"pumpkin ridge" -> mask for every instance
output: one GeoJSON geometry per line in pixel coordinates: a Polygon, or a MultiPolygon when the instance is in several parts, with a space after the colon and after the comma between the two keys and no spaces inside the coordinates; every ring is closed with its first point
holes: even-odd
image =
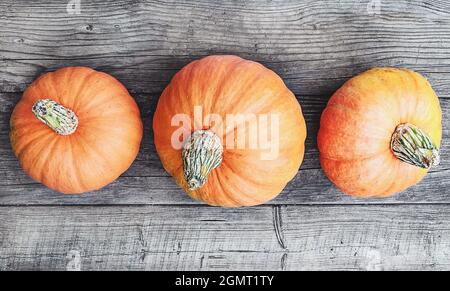
{"type": "MultiPolygon", "coordinates": [[[[391,181],[388,185],[388,187],[382,191],[379,191],[384,194],[384,193],[388,193],[391,191],[389,191],[393,186],[396,182],[396,180],[395,179],[391,179],[391,181]]],[[[392,171],[395,173],[397,173],[399,169],[399,165],[401,164],[397,163],[394,163],[395,167],[395,170],[392,171]]]]}
{"type": "MultiPolygon", "coordinates": [[[[218,181],[219,187],[222,191],[222,193],[226,195],[227,198],[233,202],[232,205],[232,207],[237,207],[241,204],[240,203],[233,195],[231,195],[224,185],[222,179],[219,175],[218,176],[216,171],[215,175],[217,183],[218,181]]],[[[220,202],[223,203],[225,202],[220,202]]]]}
{"type": "Polygon", "coordinates": [[[111,157],[106,157],[104,152],[95,145],[87,140],[82,136],[80,135],[77,140],[78,142],[78,144],[83,144],[86,149],[87,147],[90,151],[90,155],[92,156],[94,154],[101,158],[106,165],[108,165],[108,168],[112,168],[111,159],[112,161],[111,157]]]}
{"type": "MultiPolygon", "coordinates": [[[[266,114],[268,112],[273,111],[269,109],[271,109],[278,108],[273,103],[277,103],[277,99],[284,94],[286,93],[284,92],[280,92],[276,94],[271,102],[266,102],[268,103],[263,106],[265,107],[260,108],[259,107],[257,111],[246,109],[247,113],[253,113],[256,115],[262,114],[266,114]]],[[[237,130],[237,128],[247,123],[249,119],[244,119],[246,120],[241,121],[238,123],[234,124],[234,127],[231,127],[224,132],[225,139],[227,135],[231,134],[231,132],[237,130]]],[[[246,112],[241,113],[245,115],[246,112]]]]}
{"type": "MultiPolygon", "coordinates": [[[[395,170],[392,170],[392,176],[388,175],[386,176],[389,177],[391,180],[391,182],[384,187],[386,188],[382,188],[378,191],[381,193],[382,196],[384,193],[388,193],[390,188],[395,184],[396,180],[390,177],[394,176],[398,171],[399,163],[395,162],[391,163],[394,164],[395,170]]],[[[380,171],[377,176],[375,180],[381,179],[380,178],[384,172],[384,171],[380,171]]],[[[372,197],[376,197],[375,193],[370,196],[372,197]]]]}
{"type": "Polygon", "coordinates": [[[221,111],[216,109],[218,100],[220,100],[220,99],[216,97],[220,95],[220,94],[216,93],[220,90],[218,89],[223,90],[226,84],[226,83],[229,79],[229,77],[234,75],[234,73],[245,60],[240,58],[235,64],[234,62],[231,71],[228,72],[228,74],[225,74],[217,87],[216,91],[213,95],[217,98],[214,98],[214,102],[212,102],[210,110],[211,113],[217,113],[221,111]]]}
{"type": "MultiPolygon", "coordinates": [[[[67,68],[69,69],[63,69],[61,70],[66,71],[65,73],[65,77],[64,82],[65,82],[64,86],[60,84],[62,82],[56,82],[54,83],[58,84],[58,88],[61,89],[60,87],[64,87],[69,86],[69,84],[73,79],[74,81],[74,74],[75,70],[71,68],[67,68]]],[[[71,106],[75,105],[70,100],[72,97],[70,93],[70,92],[67,94],[62,94],[60,99],[59,101],[63,104],[70,104],[71,106]]]]}
{"type": "MultiPolygon", "coordinates": [[[[85,132],[85,128],[89,128],[91,130],[96,129],[100,130],[107,131],[110,133],[114,133],[123,134],[125,130],[126,129],[130,128],[134,128],[139,125],[139,120],[136,119],[126,124],[120,124],[120,125],[116,122],[118,122],[117,118],[111,117],[103,118],[99,117],[95,117],[95,118],[84,120],[83,121],[84,126],[80,126],[82,133],[85,132]],[[98,120],[96,119],[103,121],[101,122],[92,122],[96,120],[98,120]],[[104,122],[107,121],[110,120],[114,122],[108,123],[104,122]]],[[[139,136],[137,140],[138,141],[139,140],[139,136]]],[[[128,135],[129,137],[132,135],[128,135]]]]}
{"type": "MultiPolygon", "coordinates": [[[[241,174],[235,171],[236,170],[229,165],[225,165],[230,171],[231,174],[235,176],[234,179],[243,181],[249,184],[257,185],[259,188],[266,185],[264,185],[253,180],[248,179],[241,177],[241,174]]],[[[239,195],[243,196],[247,198],[246,200],[253,205],[258,203],[260,201],[259,200],[252,196],[247,194],[248,193],[238,191],[239,195]]],[[[239,201],[235,199],[233,193],[227,193],[228,198],[236,202],[236,205],[243,204],[241,199],[239,201]]],[[[234,183],[230,183],[229,187],[233,187],[234,190],[241,190],[237,188],[236,188],[234,183]]]]}
{"type": "MultiPolygon", "coordinates": [[[[345,172],[346,179],[343,183],[337,181],[336,186],[343,191],[345,188],[346,190],[345,192],[353,196],[364,197],[370,197],[375,196],[375,193],[370,192],[373,190],[368,190],[369,187],[363,184],[370,185],[379,181],[383,174],[385,174],[382,170],[378,169],[373,170],[368,172],[359,170],[358,166],[354,172],[345,172]],[[351,183],[345,181],[354,181],[356,182],[351,183]],[[364,184],[361,182],[364,181],[364,184]]],[[[336,163],[336,168],[341,171],[351,164],[359,165],[352,161],[339,161],[333,160],[332,163],[336,163]]],[[[386,158],[375,156],[370,159],[372,161],[376,161],[378,158],[383,160],[386,158]]],[[[330,174],[326,172],[326,176],[332,180],[336,173],[330,175],[330,174]]],[[[327,159],[321,159],[321,165],[323,165],[323,161],[327,161],[327,159]]]]}
{"type": "MultiPolygon", "coordinates": [[[[125,93],[119,93],[121,94],[116,94],[112,97],[105,101],[103,96],[101,102],[95,101],[99,103],[91,102],[88,104],[83,104],[83,108],[78,110],[79,111],[78,116],[83,118],[84,122],[85,121],[98,118],[104,119],[108,117],[106,116],[111,116],[113,119],[115,114],[138,113],[139,111],[135,110],[134,106],[130,104],[125,103],[123,100],[128,95],[125,93]],[[96,112],[95,108],[99,106],[99,104],[106,107],[111,105],[111,107],[104,110],[105,111],[98,112],[98,115],[93,115],[92,112],[96,112]],[[116,107],[116,105],[120,107],[116,107]]],[[[96,99],[95,97],[91,99],[96,99]]]]}
{"type": "MultiPolygon", "coordinates": [[[[326,107],[340,106],[345,109],[354,113],[358,113],[358,115],[364,118],[365,114],[361,113],[353,108],[349,107],[349,102],[342,103],[341,100],[346,100],[350,99],[356,101],[354,102],[363,103],[368,97],[363,95],[365,94],[359,91],[362,91],[352,84],[352,80],[348,80],[350,81],[345,82],[343,86],[345,89],[341,87],[336,92],[330,99],[326,107]]],[[[393,106],[388,106],[381,112],[385,112],[388,110],[392,110],[393,106]]],[[[401,121],[398,119],[392,119],[396,126],[401,121]]],[[[397,100],[395,108],[400,108],[397,100]]],[[[400,115],[400,111],[396,110],[397,111],[396,115],[400,115]]],[[[380,102],[376,105],[380,105],[384,102],[380,102]]],[[[392,117],[396,114],[393,114],[388,117],[392,117]]]]}
{"type": "MultiPolygon", "coordinates": [[[[409,113],[405,115],[405,110],[403,105],[402,107],[402,103],[404,98],[403,94],[399,94],[401,95],[397,97],[395,101],[396,101],[395,105],[397,109],[397,113],[398,119],[396,122],[395,126],[396,126],[401,123],[402,123],[404,118],[408,118],[409,113]]],[[[406,82],[405,77],[405,71],[401,70],[398,74],[401,79],[401,81],[406,82]]],[[[395,129],[391,131],[394,132],[395,129]]]]}
{"type": "MultiPolygon", "coordinates": [[[[351,112],[364,120],[365,115],[361,113],[357,112],[351,108],[349,108],[343,104],[338,104],[336,103],[331,105],[327,106],[327,109],[334,108],[339,108],[339,110],[343,110],[349,112],[351,112]]],[[[375,136],[372,134],[370,134],[370,137],[374,139],[381,140],[386,139],[385,133],[387,135],[388,135],[392,133],[395,128],[397,124],[393,126],[392,131],[392,132],[381,133],[380,128],[383,128],[379,126],[374,126],[372,127],[378,129],[379,132],[380,130],[380,136],[375,136]]],[[[330,128],[329,125],[321,122],[319,127],[330,128]]],[[[364,123],[366,124],[368,123],[373,124],[377,124],[374,122],[368,122],[368,121],[364,123]]],[[[396,122],[392,122],[393,124],[396,122]]],[[[352,135],[351,133],[348,135],[352,135]]]]}
{"type": "MultiPolygon", "coordinates": [[[[248,173],[247,172],[243,170],[244,171],[237,172],[234,167],[228,164],[228,168],[234,173],[237,175],[241,176],[245,179],[251,181],[251,183],[257,185],[261,187],[267,187],[266,183],[265,183],[262,181],[258,181],[251,178],[251,176],[255,174],[254,172],[248,173]]],[[[261,173],[261,170],[259,174],[274,174],[270,171],[268,170],[266,171],[261,173]]],[[[245,164],[249,166],[251,166],[251,164],[247,162],[245,164]]],[[[287,182],[286,183],[292,179],[290,179],[286,178],[287,182]]],[[[224,161],[226,161],[227,160],[225,156],[224,157],[224,161]]],[[[237,154],[233,152],[233,156],[235,154],[237,154]]]]}
{"type": "MultiPolygon", "coordinates": [[[[382,129],[381,126],[377,126],[373,125],[373,129],[377,129],[377,132],[379,132],[379,135],[376,135],[370,134],[370,138],[381,141],[382,140],[387,139],[391,135],[395,128],[395,126],[394,125],[391,131],[385,130],[382,129]]],[[[353,114],[354,110],[349,109],[351,108],[346,108],[346,107],[339,104],[334,104],[330,106],[325,109],[336,108],[338,108],[338,110],[344,110],[353,114]]],[[[334,132],[334,134],[337,134],[337,131],[333,130],[331,130],[330,125],[326,124],[327,123],[320,122],[320,127],[334,132]]],[[[348,134],[345,132],[339,131],[339,135],[344,136],[351,135],[354,133],[348,133],[348,134]]],[[[365,115],[356,113],[356,115],[360,116],[364,116],[365,115]]],[[[370,122],[372,124],[377,124],[376,123],[376,122],[370,122]]],[[[370,123],[368,122],[370,121],[366,121],[365,124],[370,123]]]]}
{"type": "MultiPolygon", "coordinates": [[[[78,82],[76,83],[80,83],[79,88],[78,86],[77,93],[73,95],[76,96],[73,101],[72,108],[71,108],[74,112],[78,112],[80,106],[81,92],[83,92],[84,91],[86,86],[87,86],[87,82],[90,78],[96,74],[96,71],[89,68],[82,67],[83,69],[87,69],[91,70],[87,73],[83,74],[83,79],[79,80],[77,79],[78,82]]],[[[71,84],[73,87],[73,82],[71,84]]]]}
{"type": "MultiPolygon", "coordinates": [[[[95,155],[98,157],[100,157],[104,164],[108,166],[105,168],[113,168],[114,164],[112,164],[112,159],[109,157],[105,157],[105,153],[102,152],[102,150],[92,144],[84,138],[80,137],[79,136],[77,144],[79,145],[83,145],[83,147],[86,153],[88,152],[91,157],[95,155]]],[[[120,175],[120,174],[115,176],[112,180],[116,180],[120,175]]],[[[115,158],[114,163],[116,163],[117,159],[116,160],[115,158]]],[[[122,170],[121,168],[121,172],[123,172],[122,170]]],[[[82,175],[81,171],[80,172],[82,175]]],[[[92,189],[95,190],[97,189],[92,189]]]]}
{"type": "Polygon", "coordinates": [[[39,92],[51,90],[57,96],[40,96],[36,99],[43,99],[48,98],[54,101],[59,103],[59,92],[57,92],[57,89],[54,83],[54,72],[50,72],[40,77],[42,78],[40,78],[35,84],[36,88],[37,86],[37,91],[41,91],[39,92]],[[48,80],[44,79],[47,78],[48,80]]]}
{"type": "Polygon", "coordinates": [[[76,184],[76,185],[78,189],[86,187],[82,184],[82,179],[80,178],[82,175],[81,171],[79,166],[77,166],[77,159],[74,157],[76,156],[74,152],[74,145],[72,144],[76,138],[75,136],[69,136],[70,141],[66,143],[68,148],[66,149],[68,153],[67,155],[70,159],[70,167],[75,173],[75,175],[72,175],[73,179],[74,179],[73,183],[76,184]]]}
{"type": "Polygon", "coordinates": [[[48,98],[57,103],[61,103],[60,97],[61,95],[56,84],[57,83],[55,79],[55,72],[50,72],[49,75],[49,79],[50,79],[48,83],[52,88],[52,89],[56,94],[58,96],[48,96],[50,97],[43,96],[39,99],[46,99],[48,98]]]}
{"type": "MultiPolygon", "coordinates": [[[[260,79],[262,74],[267,73],[262,70],[261,70],[251,76],[253,77],[251,78],[244,84],[240,83],[241,87],[240,90],[234,89],[233,91],[235,92],[232,97],[226,96],[229,98],[234,101],[236,100],[236,96],[238,95],[237,91],[247,91],[247,92],[253,89],[257,84],[257,80],[260,79]],[[245,86],[245,84],[249,84],[248,83],[252,84],[249,86],[245,86]],[[246,88],[246,90],[242,90],[242,86],[246,88]]],[[[229,107],[236,108],[240,108],[242,105],[242,103],[248,101],[241,97],[242,98],[237,98],[237,103],[230,104],[229,99],[227,104],[222,104],[224,107],[217,112],[225,112],[234,111],[229,109],[229,107]],[[225,105],[229,105],[226,108],[225,105]]],[[[234,76],[230,74],[226,77],[226,81],[228,81],[233,80],[234,76]]],[[[238,66],[236,64],[236,70],[238,66]]],[[[216,108],[213,109],[216,110],[216,108]]]]}
{"type": "MultiPolygon", "coordinates": [[[[131,105],[125,104],[130,102],[126,102],[131,97],[127,91],[123,91],[119,93],[112,95],[105,96],[101,93],[111,86],[108,84],[103,84],[101,87],[100,84],[95,84],[100,88],[104,88],[91,95],[91,99],[89,103],[83,104],[83,111],[95,111],[95,108],[100,105],[105,106],[109,109],[107,106],[110,105],[117,105],[122,107],[116,108],[120,113],[120,110],[124,111],[127,110],[131,110],[131,105]]],[[[111,82],[111,80],[105,80],[101,82],[111,82]]]]}
{"type": "MultiPolygon", "coordinates": [[[[348,151],[351,157],[343,156],[334,156],[330,155],[327,151],[321,149],[320,143],[323,143],[318,141],[319,145],[318,147],[320,151],[320,155],[325,157],[331,160],[341,160],[345,161],[356,160],[354,161],[368,159],[373,157],[377,155],[385,154],[388,151],[390,151],[389,142],[390,141],[386,140],[386,147],[381,147],[374,152],[370,154],[364,154],[364,156],[357,157],[353,155],[352,149],[348,151]]],[[[322,129],[322,133],[324,131],[329,134],[327,131],[333,132],[333,134],[341,139],[345,139],[348,135],[344,135],[327,129],[322,129]]],[[[383,139],[379,139],[380,142],[383,139]]]]}
{"type": "MultiPolygon", "coordinates": [[[[418,81],[414,73],[413,72],[408,70],[407,73],[409,75],[413,82],[416,91],[420,90],[418,87],[418,81]]],[[[418,98],[413,98],[415,102],[414,110],[409,112],[408,116],[407,117],[408,120],[411,120],[414,113],[414,112],[418,112],[418,104],[419,106],[418,98]]]]}
{"type": "MultiPolygon", "coordinates": [[[[189,196],[194,198],[195,199],[200,202],[205,201],[209,204],[215,206],[219,205],[224,202],[222,201],[217,199],[214,194],[204,190],[205,188],[203,187],[192,191],[187,189],[188,190],[186,190],[189,196]]],[[[222,186],[216,175],[216,171],[212,170],[211,175],[212,180],[217,182],[218,186],[213,188],[218,189],[222,189],[222,186]]],[[[206,184],[205,182],[205,187],[210,187],[208,180],[206,184]]],[[[183,183],[187,184],[183,177],[183,183]]]]}
{"type": "MultiPolygon", "coordinates": [[[[49,144],[48,142],[46,146],[41,150],[39,156],[38,154],[36,158],[40,158],[39,160],[44,159],[44,163],[41,166],[42,169],[44,169],[48,170],[50,162],[50,160],[48,157],[52,154],[56,144],[61,140],[57,138],[52,138],[49,144]],[[43,150],[46,150],[46,155],[42,156],[43,152],[43,150]]],[[[46,177],[47,171],[43,170],[45,171],[41,171],[41,174],[38,179],[41,182],[46,183],[46,177]]],[[[33,162],[33,166],[36,166],[36,159],[33,162]]]]}
{"type": "Polygon", "coordinates": [[[326,153],[321,153],[321,155],[325,158],[329,160],[336,161],[341,161],[345,162],[354,161],[362,161],[373,158],[376,156],[385,154],[387,151],[391,152],[390,148],[389,148],[382,150],[369,156],[358,158],[352,158],[348,159],[342,158],[334,158],[329,156],[328,157],[326,153]]]}
{"type": "MultiPolygon", "coordinates": [[[[228,79],[242,62],[246,61],[240,57],[236,62],[231,62],[227,65],[234,67],[228,73],[223,75],[220,81],[216,84],[216,88],[212,96],[218,96],[220,91],[223,90],[225,84],[228,79]]],[[[211,98],[213,99],[208,109],[209,111],[207,112],[215,114],[216,112],[215,108],[218,100],[218,98],[211,98]]],[[[224,125],[219,125],[222,126],[224,125]]]]}
{"type": "MultiPolygon", "coordinates": [[[[84,124],[88,123],[90,124],[95,122],[92,121],[100,120],[105,121],[109,120],[113,121],[117,121],[117,117],[116,117],[111,114],[111,116],[91,116],[83,117],[82,121],[83,121],[84,124]]],[[[116,114],[123,113],[136,113],[130,110],[120,110],[114,112],[110,112],[116,114]]],[[[91,125],[88,126],[91,127],[91,125]]],[[[108,115],[110,115],[109,113],[108,115]]]]}
{"type": "MultiPolygon", "coordinates": [[[[243,180],[250,183],[251,184],[257,185],[259,186],[263,186],[263,184],[257,182],[246,178],[247,177],[241,177],[241,175],[235,170],[233,166],[232,166],[224,159],[223,165],[224,163],[224,168],[228,168],[233,175],[235,175],[235,178],[243,180]]],[[[251,198],[252,197],[244,194],[241,195],[251,198]]]]}
{"type": "MultiPolygon", "coordinates": [[[[191,98],[186,93],[190,89],[185,84],[183,85],[182,81],[186,79],[190,79],[190,76],[193,70],[193,66],[199,61],[194,61],[193,65],[191,66],[188,65],[184,67],[178,72],[175,75],[172,79],[169,84],[164,90],[162,96],[169,96],[165,99],[163,98],[159,98],[158,105],[161,99],[166,103],[167,111],[173,116],[180,113],[182,114],[186,114],[192,117],[193,115],[193,108],[191,108],[191,98]],[[177,105],[182,107],[177,111],[177,105]]],[[[197,130],[196,122],[195,120],[192,120],[191,127],[197,130]]]]}
{"type": "MultiPolygon", "coordinates": [[[[23,148],[20,154],[16,156],[20,159],[22,159],[23,156],[29,152],[27,151],[31,151],[31,149],[30,149],[33,144],[34,143],[28,143],[26,147],[23,148]]],[[[21,161],[21,164],[22,166],[25,170],[27,173],[33,167],[39,157],[37,155],[36,157],[35,157],[29,162],[30,166],[26,167],[24,164],[23,166],[21,161]]],[[[54,138],[52,137],[47,137],[46,141],[51,142],[54,138]]]]}
{"type": "MultiPolygon", "coordinates": [[[[209,100],[208,104],[202,103],[202,108],[205,113],[209,113],[216,114],[218,113],[212,110],[215,108],[215,104],[219,98],[217,98],[219,91],[223,90],[229,77],[232,73],[244,60],[240,58],[231,60],[225,66],[234,68],[227,74],[223,74],[215,86],[214,92],[207,95],[205,95],[204,86],[199,90],[204,100],[209,100]]],[[[202,71],[202,66],[205,62],[207,64],[204,66],[211,66],[210,62],[214,61],[215,64],[221,60],[214,57],[207,57],[203,59],[192,63],[192,67],[189,73],[189,81],[197,78],[197,74],[202,71]]],[[[193,100],[191,95],[188,103],[192,104],[193,100]]],[[[198,129],[204,129],[203,123],[201,126],[195,127],[198,129]]],[[[195,106],[199,106],[199,104],[193,104],[195,106]]],[[[209,82],[208,84],[210,87],[211,85],[209,82]]],[[[192,83],[191,86],[195,86],[192,83]]],[[[206,81],[210,81],[209,79],[206,81]]],[[[192,88],[188,88],[191,89],[192,92],[192,88]]]]}
{"type": "MultiPolygon", "coordinates": [[[[82,177],[83,177],[83,174],[81,170],[82,167],[80,163],[82,161],[80,160],[75,158],[73,159],[74,165],[75,173],[77,177],[78,184],[84,189],[88,189],[89,188],[88,185],[86,185],[82,177]]],[[[76,148],[77,146],[77,152],[81,151],[84,156],[87,152],[82,142],[81,143],[77,143],[76,148]]],[[[71,148],[73,154],[75,146],[73,146],[71,148]]],[[[73,136],[69,136],[69,138],[76,138],[73,136]]],[[[80,141],[78,138],[77,141],[80,141]]]]}
{"type": "MultiPolygon", "coordinates": [[[[16,152],[16,154],[20,161],[21,161],[24,154],[27,154],[28,151],[31,151],[31,146],[38,140],[43,143],[45,142],[46,146],[44,150],[46,150],[50,147],[47,145],[50,145],[54,143],[57,137],[53,136],[47,136],[47,134],[43,134],[38,136],[27,142],[25,146],[24,145],[20,151],[21,152],[16,152]]],[[[42,156],[40,155],[42,151],[42,150],[40,150],[38,155],[34,156],[31,160],[29,160],[30,167],[25,167],[23,164],[22,166],[28,173],[38,161],[41,160],[42,156]]],[[[38,179],[37,176],[35,180],[38,179]]],[[[47,156],[45,157],[48,157],[48,153],[47,156]]]]}
{"type": "MultiPolygon", "coordinates": [[[[47,132],[42,131],[42,134],[38,135],[36,135],[33,139],[25,141],[25,145],[22,145],[23,142],[20,141],[19,144],[22,146],[16,150],[16,155],[19,159],[20,158],[23,152],[36,141],[39,139],[43,138],[49,133],[47,132]]],[[[17,143],[18,140],[22,140],[23,138],[26,134],[21,134],[23,135],[15,136],[14,138],[15,140],[14,145],[17,145],[18,141],[17,143]]],[[[15,133],[18,131],[14,130],[15,133]]]]}

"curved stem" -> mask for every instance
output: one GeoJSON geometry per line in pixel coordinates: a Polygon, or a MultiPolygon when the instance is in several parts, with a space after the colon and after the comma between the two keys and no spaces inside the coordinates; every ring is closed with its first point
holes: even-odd
{"type": "Polygon", "coordinates": [[[433,142],[430,137],[419,128],[411,124],[406,123],[398,125],[393,134],[391,140],[391,149],[395,156],[401,161],[423,168],[428,169],[439,164],[440,160],[440,156],[438,147],[433,142]]]}
{"type": "Polygon", "coordinates": [[[213,132],[209,130],[197,130],[191,134],[191,135],[184,143],[182,151],[182,155],[184,170],[184,177],[188,185],[190,190],[196,190],[204,185],[210,172],[221,165],[222,160],[223,148],[220,138],[213,132]]]}
{"type": "Polygon", "coordinates": [[[32,106],[32,111],[37,118],[48,126],[52,129],[57,133],[61,135],[69,135],[75,132],[77,128],[78,124],[78,119],[74,112],[71,110],[50,99],[40,99],[32,106]]]}

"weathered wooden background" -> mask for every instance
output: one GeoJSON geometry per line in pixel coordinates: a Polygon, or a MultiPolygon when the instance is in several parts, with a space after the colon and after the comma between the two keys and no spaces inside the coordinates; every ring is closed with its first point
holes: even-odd
{"type": "Polygon", "coordinates": [[[350,269],[375,270],[450,270],[450,2],[438,0],[419,1],[351,0],[184,1],[178,0],[81,0],[80,14],[69,14],[66,9],[69,0],[0,0],[0,270],[226,270],[230,269],[249,270],[350,269]],[[301,103],[308,126],[306,157],[298,174],[277,199],[264,206],[229,210],[205,206],[190,199],[178,188],[161,166],[152,142],[151,121],[158,97],[175,72],[190,61],[211,54],[234,54],[261,62],[281,75],[301,103]],[[348,78],[373,66],[399,66],[417,70],[428,78],[440,97],[443,115],[442,163],[418,185],[390,199],[356,200],[344,195],[334,188],[320,170],[316,141],[320,115],[330,95],[348,78]],[[145,135],[140,153],[133,166],[114,183],[97,192],[79,196],[64,196],[49,190],[27,177],[21,170],[11,150],[8,137],[10,114],[25,87],[42,73],[70,65],[89,66],[111,74],[123,82],[139,103],[145,124],[145,135]]]}

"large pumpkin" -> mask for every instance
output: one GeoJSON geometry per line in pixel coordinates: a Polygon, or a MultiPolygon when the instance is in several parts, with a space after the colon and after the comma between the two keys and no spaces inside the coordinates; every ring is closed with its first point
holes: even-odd
{"type": "Polygon", "coordinates": [[[303,159],[306,129],[300,106],[295,97],[277,74],[258,63],[233,56],[210,56],[190,63],[174,76],[159,100],[153,122],[155,145],[164,167],[190,196],[211,205],[230,207],[257,205],[274,198],[296,174],[303,159]]]}
{"type": "Polygon", "coordinates": [[[11,129],[10,136],[12,147],[24,171],[34,179],[55,190],[64,193],[80,193],[98,189],[112,182],[130,166],[138,152],[142,135],[142,126],[139,110],[135,102],[123,85],[110,75],[82,67],[68,67],[41,76],[27,88],[14,110],[10,121],[11,129]]]}
{"type": "Polygon", "coordinates": [[[347,81],[331,98],[321,118],[318,140],[321,165],[329,179],[344,192],[352,195],[364,197],[373,196],[388,196],[401,191],[420,181],[431,167],[439,163],[439,147],[441,139],[441,111],[438,98],[426,79],[417,73],[406,69],[386,68],[373,68],[347,81]]]}

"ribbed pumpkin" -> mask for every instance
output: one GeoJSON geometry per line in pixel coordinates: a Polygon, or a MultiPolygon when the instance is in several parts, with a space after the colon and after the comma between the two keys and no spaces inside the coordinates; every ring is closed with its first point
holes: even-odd
{"type": "Polygon", "coordinates": [[[295,97],[277,74],[258,63],[233,56],[210,56],[190,63],[175,75],[160,97],[154,117],[153,124],[155,145],[164,167],[190,196],[207,204],[228,207],[248,206],[261,204],[277,196],[291,179],[296,175],[303,158],[306,133],[305,123],[300,106],[295,97]],[[263,156],[267,151],[268,146],[250,146],[258,143],[258,136],[253,134],[247,116],[254,116],[256,120],[268,120],[273,117],[278,117],[278,126],[271,122],[258,122],[260,138],[263,132],[269,132],[268,144],[278,142],[279,148],[276,154],[269,158],[263,156]],[[231,125],[225,122],[227,116],[244,116],[246,121],[231,125]],[[172,139],[180,131],[184,132],[179,147],[175,146],[172,139]],[[204,119],[195,116],[195,111],[201,111],[204,119]],[[279,133],[278,138],[270,131],[274,129],[279,133]],[[238,146],[243,139],[247,142],[238,146]],[[176,116],[183,116],[176,122],[176,116]],[[180,120],[189,120],[181,124],[180,120]]]}
{"type": "Polygon", "coordinates": [[[441,111],[438,98],[427,80],[419,74],[410,70],[393,68],[373,68],[347,81],[331,98],[321,117],[318,144],[322,168],[331,181],[344,192],[356,196],[365,197],[374,196],[385,197],[404,190],[420,181],[425,175],[430,167],[435,166],[439,163],[439,147],[441,140],[441,111]]]}
{"type": "Polygon", "coordinates": [[[134,100],[123,85],[110,75],[83,67],[67,67],[41,76],[27,88],[14,110],[10,121],[11,129],[10,136],[12,147],[24,171],[34,179],[50,188],[63,193],[80,193],[98,189],[112,182],[128,169],[138,152],[142,136],[142,126],[139,110],[134,100]]]}

